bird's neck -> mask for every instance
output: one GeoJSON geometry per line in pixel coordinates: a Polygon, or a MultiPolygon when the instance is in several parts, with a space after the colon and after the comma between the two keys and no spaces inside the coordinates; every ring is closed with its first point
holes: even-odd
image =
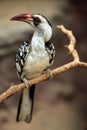
{"type": "Polygon", "coordinates": [[[50,40],[52,35],[52,28],[49,26],[44,26],[44,28],[42,29],[38,29],[40,28],[35,29],[33,36],[34,37],[36,37],[44,40],[44,42],[46,42],[50,40]]]}
{"type": "Polygon", "coordinates": [[[42,49],[40,48],[44,49],[45,47],[45,43],[50,40],[50,39],[52,35],[52,29],[50,28],[46,28],[42,30],[38,29],[35,29],[31,42],[33,49],[39,48],[42,49]]]}
{"type": "Polygon", "coordinates": [[[45,47],[45,42],[43,34],[41,32],[37,32],[35,31],[32,38],[31,42],[32,46],[32,50],[37,50],[38,52],[38,48],[40,51],[40,49],[44,49],[45,47]]]}

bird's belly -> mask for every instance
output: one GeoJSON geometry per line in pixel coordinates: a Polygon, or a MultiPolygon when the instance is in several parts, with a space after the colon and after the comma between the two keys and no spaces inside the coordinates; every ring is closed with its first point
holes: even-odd
{"type": "Polygon", "coordinates": [[[47,53],[48,52],[43,52],[39,53],[33,53],[28,56],[26,61],[25,64],[25,65],[23,69],[25,73],[25,77],[28,79],[30,79],[38,76],[42,73],[45,68],[49,66],[49,57],[47,53]]]}

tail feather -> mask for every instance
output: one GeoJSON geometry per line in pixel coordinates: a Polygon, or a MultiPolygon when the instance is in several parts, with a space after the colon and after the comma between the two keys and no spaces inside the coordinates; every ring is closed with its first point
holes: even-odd
{"type": "Polygon", "coordinates": [[[17,116],[16,120],[19,121],[24,121],[28,123],[30,123],[31,119],[32,119],[32,115],[34,102],[34,97],[35,85],[32,86],[28,88],[24,88],[22,91],[21,96],[19,102],[17,116]]]}

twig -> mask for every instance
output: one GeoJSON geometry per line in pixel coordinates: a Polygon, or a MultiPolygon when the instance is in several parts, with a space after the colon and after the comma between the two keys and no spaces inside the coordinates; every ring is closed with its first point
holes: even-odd
{"type": "MultiPolygon", "coordinates": [[[[67,71],[71,69],[77,67],[75,66],[87,67],[87,63],[83,62],[80,62],[78,53],[76,49],[75,48],[76,39],[75,38],[72,33],[72,31],[65,29],[63,25],[59,25],[61,26],[57,26],[60,31],[65,34],[66,34],[69,39],[70,43],[69,41],[69,45],[64,46],[69,50],[69,52],[72,56],[73,57],[73,61],[64,65],[53,70],[52,69],[52,73],[53,75],[57,75],[59,74],[67,71]]],[[[10,88],[6,91],[0,95],[0,103],[4,101],[9,97],[16,93],[22,89],[26,87],[25,86],[24,83],[21,83],[21,84],[10,86],[10,88]]],[[[31,85],[36,84],[43,81],[48,79],[48,78],[47,74],[44,74],[40,76],[31,80],[29,80],[29,82],[31,85]]]]}

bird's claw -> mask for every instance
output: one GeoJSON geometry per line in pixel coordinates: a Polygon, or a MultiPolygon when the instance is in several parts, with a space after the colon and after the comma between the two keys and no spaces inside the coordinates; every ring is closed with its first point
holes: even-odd
{"type": "Polygon", "coordinates": [[[28,86],[32,86],[31,85],[28,80],[24,78],[23,81],[27,89],[28,88],[30,87],[28,86]]]}
{"type": "Polygon", "coordinates": [[[51,70],[49,68],[47,71],[46,69],[47,76],[51,81],[53,79],[53,75],[51,70]]]}
{"type": "Polygon", "coordinates": [[[16,83],[11,83],[11,86],[14,86],[15,84],[16,83]]]}

